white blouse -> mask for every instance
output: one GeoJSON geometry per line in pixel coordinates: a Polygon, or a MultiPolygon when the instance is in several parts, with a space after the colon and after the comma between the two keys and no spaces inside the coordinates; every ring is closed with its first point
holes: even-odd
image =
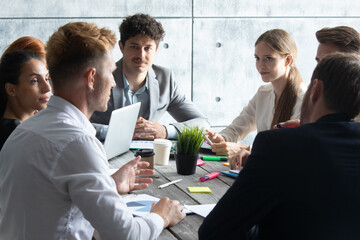
{"type": "MultiPolygon", "coordinates": [[[[257,92],[254,97],[250,100],[248,104],[242,111],[239,116],[235,118],[231,124],[220,132],[219,134],[226,138],[226,142],[236,142],[245,138],[251,131],[257,130],[258,132],[271,129],[272,126],[270,126],[274,115],[275,95],[273,87],[271,83],[260,86],[257,92]]],[[[297,96],[297,100],[293,110],[293,113],[290,119],[300,119],[300,114],[302,101],[306,88],[303,84],[297,96]]]]}

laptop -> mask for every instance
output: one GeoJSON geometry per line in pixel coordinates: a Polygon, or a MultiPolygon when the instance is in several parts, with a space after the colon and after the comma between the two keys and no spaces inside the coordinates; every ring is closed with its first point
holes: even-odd
{"type": "Polygon", "coordinates": [[[140,102],[112,111],[107,134],[104,143],[104,148],[108,160],[123,153],[129,150],[135,127],[140,108],[141,103],[140,102]]]}

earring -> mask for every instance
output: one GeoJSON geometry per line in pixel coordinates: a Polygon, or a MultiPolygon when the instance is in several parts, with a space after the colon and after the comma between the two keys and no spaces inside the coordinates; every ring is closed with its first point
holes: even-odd
{"type": "Polygon", "coordinates": [[[94,88],[92,88],[88,91],[93,92],[94,92],[94,88]]]}

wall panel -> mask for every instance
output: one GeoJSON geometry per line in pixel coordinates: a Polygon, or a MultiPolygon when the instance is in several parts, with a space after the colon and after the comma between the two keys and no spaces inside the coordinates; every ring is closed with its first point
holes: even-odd
{"type": "Polygon", "coordinates": [[[192,11],[192,0],[173,0],[169,1],[165,0],[153,0],[149,1],[139,0],[89,0],[66,1],[44,0],[12,0],[10,1],[3,1],[0,10],[0,16],[3,18],[57,18],[62,17],[69,18],[77,18],[82,17],[87,18],[91,17],[98,18],[122,17],[136,13],[147,13],[157,17],[191,17],[192,11]]]}
{"type": "Polygon", "coordinates": [[[213,126],[228,125],[234,119],[253,96],[258,88],[263,82],[255,67],[254,50],[254,44],[256,40],[261,34],[267,30],[275,28],[281,28],[287,30],[294,38],[298,47],[298,54],[297,65],[302,76],[306,84],[309,83],[313,69],[316,65],[315,56],[318,43],[315,37],[315,32],[325,26],[349,25],[359,30],[360,26],[358,19],[354,18],[339,19],[309,18],[225,18],[227,19],[218,18],[214,19],[201,18],[195,20],[194,24],[193,77],[193,100],[198,105],[209,118],[213,126]]]}
{"type": "MultiPolygon", "coordinates": [[[[349,0],[338,1],[318,0],[271,1],[261,0],[256,1],[234,0],[112,0],[105,1],[95,0],[88,1],[82,0],[77,1],[13,0],[3,2],[0,11],[0,49],[1,53],[13,41],[22,36],[29,35],[40,38],[44,43],[58,27],[70,21],[85,21],[94,22],[101,26],[105,26],[116,32],[119,38],[118,27],[124,17],[140,12],[147,13],[157,18],[163,24],[166,34],[164,40],[160,43],[158,52],[155,58],[155,63],[173,69],[176,78],[181,88],[188,97],[192,97],[195,103],[209,118],[212,126],[224,126],[230,123],[248,102],[262,83],[261,79],[255,68],[254,53],[254,43],[258,36],[265,31],[272,28],[283,28],[293,35],[298,45],[298,67],[306,83],[308,83],[316,63],[314,59],[317,46],[315,31],[326,26],[349,25],[360,31],[360,2],[349,0]]],[[[113,52],[115,60],[121,58],[121,53],[117,45],[113,52]]],[[[165,116],[162,121],[167,122],[172,121],[170,116],[165,116]]]]}
{"type": "Polygon", "coordinates": [[[290,17],[298,17],[329,16],[335,17],[354,16],[359,16],[360,12],[360,2],[351,0],[336,1],[334,0],[295,0],[291,1],[287,0],[279,0],[275,1],[261,0],[252,1],[244,0],[194,0],[194,17],[250,17],[254,16],[261,17],[281,17],[285,16],[290,17]]]}

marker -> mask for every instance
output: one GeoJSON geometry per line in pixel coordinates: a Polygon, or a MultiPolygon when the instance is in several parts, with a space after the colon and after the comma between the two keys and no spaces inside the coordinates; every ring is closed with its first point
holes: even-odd
{"type": "Polygon", "coordinates": [[[208,142],[211,147],[213,143],[212,142],[206,135],[204,137],[208,142]]]}
{"type": "Polygon", "coordinates": [[[227,161],[228,159],[228,157],[222,156],[202,156],[201,159],[207,161],[227,161]]]}
{"type": "Polygon", "coordinates": [[[280,128],[293,128],[298,127],[298,125],[294,125],[296,124],[292,125],[283,126],[279,123],[275,125],[277,126],[275,127],[280,128]]]}
{"type": "Polygon", "coordinates": [[[198,159],[197,162],[197,166],[201,166],[205,164],[205,162],[200,159],[198,159]]]}
{"type": "Polygon", "coordinates": [[[211,179],[215,178],[219,176],[219,172],[214,172],[209,174],[208,174],[203,177],[200,178],[200,181],[203,182],[204,182],[211,179]]]}
{"type": "Polygon", "coordinates": [[[168,186],[176,183],[182,181],[182,179],[177,179],[179,180],[175,180],[168,183],[163,184],[157,187],[160,189],[168,186]]]}

